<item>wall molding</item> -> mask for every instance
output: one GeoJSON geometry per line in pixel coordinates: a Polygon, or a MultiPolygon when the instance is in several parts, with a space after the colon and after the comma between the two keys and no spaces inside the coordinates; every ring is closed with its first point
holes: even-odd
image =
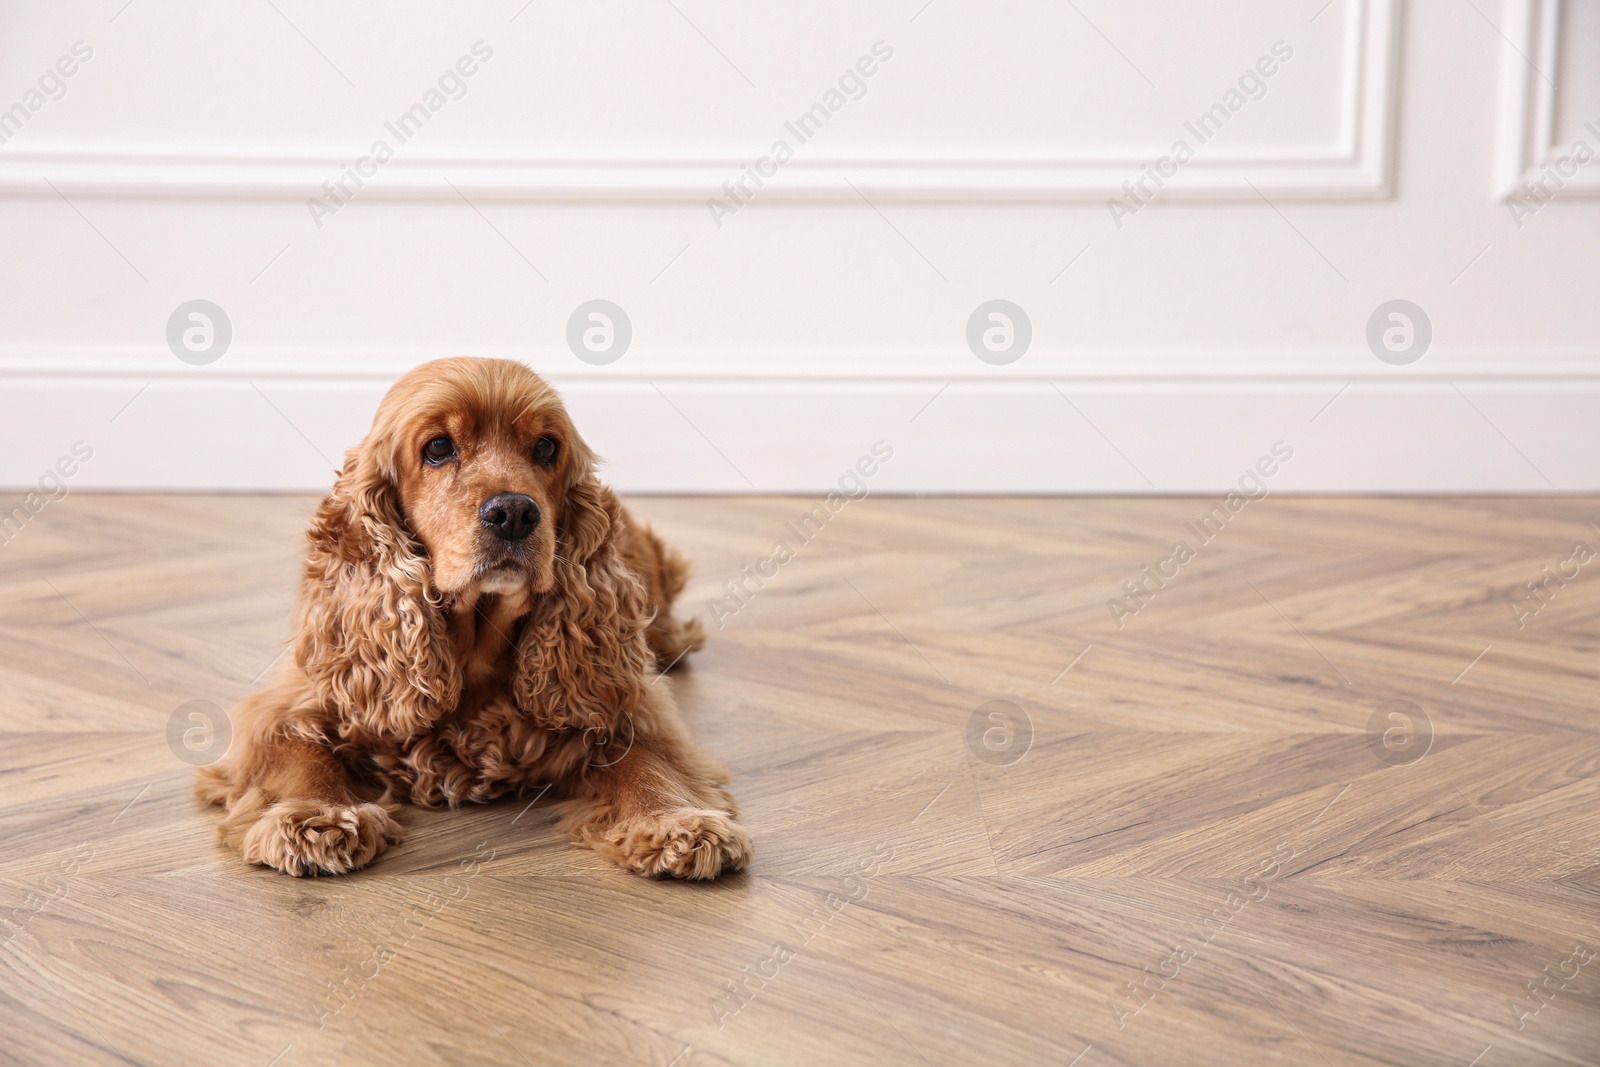
{"type": "MultiPolygon", "coordinates": [[[[1562,0],[1503,0],[1503,32],[1506,42],[1502,52],[1500,135],[1496,158],[1495,184],[1500,200],[1527,195],[1523,183],[1538,180],[1557,161],[1566,157],[1573,146],[1556,143],[1556,102],[1561,82],[1559,54],[1562,0]]],[[[1600,197],[1600,163],[1577,169],[1575,176],[1561,176],[1560,196],[1600,197]]],[[[1600,143],[1590,143],[1590,148],[1600,153],[1600,143]]]]}
{"type": "MultiPolygon", "coordinates": [[[[1259,191],[1269,196],[1316,199],[1372,198],[1389,196],[1400,6],[1398,0],[1349,0],[1344,6],[1344,48],[1338,142],[1323,150],[1200,155],[1169,182],[1162,196],[1173,199],[1252,201],[1259,191]]],[[[1143,155],[1125,152],[1025,153],[948,150],[826,156],[802,154],[784,166],[759,194],[764,201],[817,202],[856,200],[861,195],[898,201],[1080,201],[1122,195],[1122,186],[1169,149],[1164,144],[1143,155]]],[[[302,199],[312,195],[369,147],[361,144],[342,151],[290,146],[219,151],[198,146],[169,146],[138,151],[98,144],[34,148],[9,144],[0,155],[0,195],[117,197],[302,199]]],[[[751,160],[736,151],[517,155],[489,150],[428,156],[399,153],[360,191],[360,198],[418,201],[470,198],[536,201],[699,201],[715,194],[751,160]]]]}
{"type": "MultiPolygon", "coordinates": [[[[663,366],[614,375],[543,370],[560,390],[586,440],[604,458],[607,481],[627,493],[824,494],[875,440],[889,442],[896,456],[873,481],[873,493],[1221,494],[1277,440],[1289,441],[1297,453],[1273,492],[1358,493],[1591,493],[1600,491],[1593,412],[1600,403],[1600,368],[1567,360],[1466,360],[1430,353],[1421,365],[1361,373],[1341,359],[1295,367],[1287,358],[1273,374],[1246,361],[1178,372],[1153,364],[1036,368],[1026,377],[999,372],[975,376],[929,370],[881,376],[720,372],[706,368],[669,378],[663,366]]],[[[388,381],[372,368],[356,378],[283,369],[270,377],[242,364],[227,376],[189,367],[183,374],[146,375],[141,365],[106,373],[62,373],[70,368],[13,368],[0,379],[0,414],[13,445],[0,460],[0,511],[28,491],[76,440],[90,444],[95,457],[74,476],[70,489],[130,491],[325,491],[345,451],[363,437],[388,381]]]]}
{"type": "Polygon", "coordinates": [[[1249,383],[1460,381],[1600,381],[1600,362],[1591,350],[1510,351],[1434,349],[1418,363],[1402,366],[1381,363],[1364,350],[1286,350],[1186,349],[1179,351],[1055,351],[1034,349],[1013,365],[985,365],[965,351],[769,351],[723,356],[703,350],[634,349],[618,363],[602,367],[583,363],[564,350],[473,345],[438,348],[237,347],[211,366],[189,366],[161,347],[148,345],[18,345],[0,346],[0,382],[272,382],[295,388],[345,383],[386,387],[414,366],[431,359],[460,355],[518,360],[554,382],[641,384],[671,381],[733,386],[791,382],[846,388],[863,383],[1020,383],[1024,382],[1249,383]]]}
{"type": "MultiPolygon", "coordinates": [[[[897,453],[873,491],[948,493],[1209,493],[1225,491],[1249,462],[1281,437],[1302,451],[1275,492],[1600,492],[1593,413],[1600,404],[1600,362],[1585,350],[1496,351],[1435,348],[1416,364],[1392,367],[1363,350],[1031,351],[1011,366],[989,366],[963,351],[727,353],[639,348],[606,368],[584,364],[564,350],[478,347],[475,354],[521,358],[559,388],[587,441],[608,459],[607,476],[620,490],[638,493],[813,493],[825,490],[851,460],[878,438],[893,443],[897,453]]],[[[451,350],[239,347],[210,366],[190,366],[154,346],[14,345],[0,347],[0,417],[14,446],[0,457],[0,490],[26,490],[74,440],[92,443],[96,456],[73,481],[73,490],[314,491],[325,489],[343,452],[363,436],[384,389],[407,368],[451,350]]]]}

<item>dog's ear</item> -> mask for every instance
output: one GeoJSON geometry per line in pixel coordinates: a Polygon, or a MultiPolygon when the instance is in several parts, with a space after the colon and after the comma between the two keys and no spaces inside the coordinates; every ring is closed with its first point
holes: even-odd
{"type": "Polygon", "coordinates": [[[613,492],[598,481],[587,461],[580,463],[565,494],[557,537],[554,589],[536,598],[519,642],[514,692],[517,705],[541,727],[591,729],[606,739],[615,735],[620,718],[631,715],[645,703],[653,660],[645,636],[651,617],[645,588],[624,563],[616,545],[626,520],[613,492]]]}
{"type": "Polygon", "coordinates": [[[310,549],[303,576],[295,645],[296,662],[311,684],[318,700],[356,728],[385,737],[406,737],[424,729],[458,703],[462,682],[459,664],[425,554],[404,523],[393,481],[362,447],[352,450],[333,490],[320,504],[308,533],[310,549]]]}

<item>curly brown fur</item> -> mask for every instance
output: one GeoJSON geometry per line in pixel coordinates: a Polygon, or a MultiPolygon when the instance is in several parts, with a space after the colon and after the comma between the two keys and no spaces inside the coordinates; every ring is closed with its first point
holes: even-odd
{"type": "Polygon", "coordinates": [[[296,618],[293,663],[234,711],[234,743],[223,763],[201,770],[196,795],[225,809],[218,834],[246,859],[297,875],[344,873],[364,866],[402,838],[395,801],[452,806],[543,787],[564,801],[564,825],[576,841],[636,873],[700,879],[743,868],[750,860],[750,838],[737,823],[726,767],[694,746],[658,674],[704,644],[700,623],[673,618],[670,608],[686,582],[688,564],[647,527],[636,524],[594,473],[594,459],[553,390],[520,363],[449,358],[423,365],[397,381],[312,520],[296,618]],[[506,493],[523,520],[491,510],[506,493]]]}
{"type": "MultiPolygon", "coordinates": [[[[620,546],[624,563],[645,583],[646,595],[651,603],[671,605],[686,585],[690,570],[688,562],[654,533],[647,524],[637,527],[630,527],[620,546]]],[[[661,611],[652,616],[647,633],[648,643],[662,671],[669,670],[691,653],[703,647],[706,637],[698,619],[681,620],[671,615],[669,611],[661,611]]]]}

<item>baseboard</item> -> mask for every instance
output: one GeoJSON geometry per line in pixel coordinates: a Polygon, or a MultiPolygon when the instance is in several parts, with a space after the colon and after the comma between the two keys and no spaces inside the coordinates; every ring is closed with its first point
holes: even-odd
{"type": "MultiPolygon", "coordinates": [[[[822,493],[860,479],[871,493],[1226,493],[1266,456],[1272,491],[1334,493],[1583,493],[1600,491],[1599,365],[1573,352],[1526,357],[1440,353],[1406,368],[1344,353],[1227,357],[1203,353],[1087,356],[1044,352],[1004,368],[949,354],[850,359],[794,356],[735,362],[670,353],[641,353],[611,367],[590,367],[550,352],[527,360],[560,387],[586,438],[605,458],[611,483],[632,493],[822,493]],[[877,444],[892,453],[868,478],[847,475],[877,444]]],[[[240,352],[208,367],[188,367],[163,352],[96,350],[0,353],[0,411],[11,446],[0,460],[0,487],[25,493],[81,442],[92,458],[65,462],[70,490],[321,490],[346,449],[359,440],[387,383],[429,352],[240,352]]]]}

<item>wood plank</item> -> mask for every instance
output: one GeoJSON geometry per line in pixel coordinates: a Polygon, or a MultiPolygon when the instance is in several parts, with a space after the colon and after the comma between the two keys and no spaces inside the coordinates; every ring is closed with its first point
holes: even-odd
{"type": "MultiPolygon", "coordinates": [[[[671,685],[697,737],[727,760],[758,853],[750,871],[709,886],[644,882],[566,844],[545,804],[515,799],[458,812],[403,811],[408,838],[367,871],[305,881],[246,866],[214,841],[215,814],[191,798],[192,773],[166,746],[167,717],[186,699],[235,702],[283,646],[311,497],[72,494],[0,550],[0,1060],[32,1063],[320,1064],[345,1062],[734,1064],[1055,1062],[1079,1064],[1588,1064],[1600,1047],[1600,958],[1576,965],[1574,946],[1600,947],[1600,569],[1581,571],[1520,627],[1509,604],[1582,539],[1600,544],[1595,498],[1289,498],[1253,503],[1120,628],[1105,606],[1214,502],[1198,498],[858,500],[836,516],[734,614],[671,685]],[[1412,701],[1428,715],[1426,744],[1398,752],[1370,742],[1372,716],[1391,699],[1412,701]],[[1030,740],[1017,760],[977,758],[983,705],[1013,701],[1030,740]],[[480,844],[495,854],[469,879],[458,866],[480,844]]],[[[795,498],[644,498],[632,506],[697,563],[682,608],[697,615],[816,502],[795,498]]]]}

